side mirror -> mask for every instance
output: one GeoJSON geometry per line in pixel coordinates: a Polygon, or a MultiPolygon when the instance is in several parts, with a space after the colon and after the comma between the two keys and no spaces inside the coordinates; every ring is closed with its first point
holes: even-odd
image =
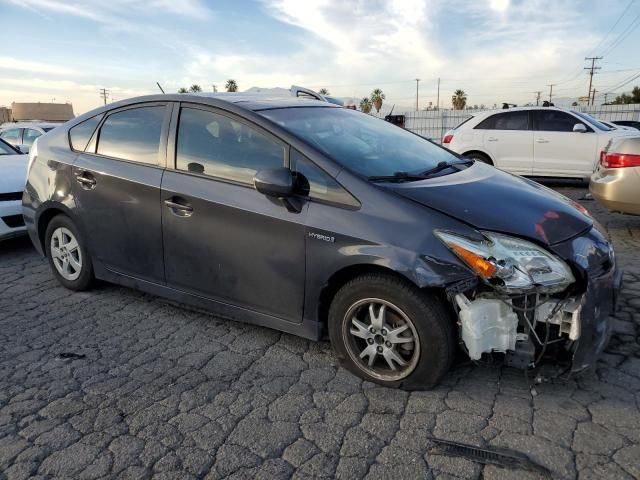
{"type": "Polygon", "coordinates": [[[580,133],[586,133],[587,131],[587,129],[585,125],[581,123],[576,123],[573,128],[573,132],[580,133]]]}
{"type": "Polygon", "coordinates": [[[254,177],[254,185],[257,191],[265,195],[281,198],[286,198],[292,196],[294,192],[294,180],[293,175],[290,169],[283,167],[280,168],[266,169],[258,171],[254,177]]]}

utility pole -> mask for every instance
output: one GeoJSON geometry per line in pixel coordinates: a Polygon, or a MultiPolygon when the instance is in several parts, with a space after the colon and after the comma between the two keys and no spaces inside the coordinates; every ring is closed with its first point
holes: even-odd
{"type": "Polygon", "coordinates": [[[604,103],[606,106],[607,102],[607,98],[609,94],[610,93],[604,93],[604,103]]]}
{"type": "Polygon", "coordinates": [[[603,59],[603,57],[599,57],[595,56],[597,57],[585,57],[585,61],[590,60],[591,60],[591,67],[586,67],[583,69],[588,70],[589,70],[590,78],[589,82],[588,95],[587,97],[590,97],[592,88],[592,82],[595,71],[601,69],[601,67],[596,67],[595,65],[595,61],[603,59]]]}
{"type": "Polygon", "coordinates": [[[419,100],[418,93],[419,83],[420,79],[418,78],[416,78],[416,111],[420,110],[419,109],[419,100]]]}
{"type": "Polygon", "coordinates": [[[536,94],[536,106],[539,106],[539,103],[541,96],[542,91],[535,91],[537,92],[532,92],[536,94]]]}
{"type": "Polygon", "coordinates": [[[591,105],[595,105],[595,97],[596,91],[595,86],[592,91],[591,104],[591,105]]]}
{"type": "Polygon", "coordinates": [[[107,89],[103,88],[100,91],[100,96],[103,100],[105,106],[106,105],[108,96],[109,96],[109,92],[107,89]]]}
{"type": "Polygon", "coordinates": [[[549,96],[549,103],[553,102],[552,101],[552,97],[553,87],[557,85],[558,84],[547,84],[549,85],[546,85],[550,87],[549,96]]]}
{"type": "Polygon", "coordinates": [[[214,93],[217,93],[217,85],[213,84],[212,83],[212,88],[214,93]]]}
{"type": "Polygon", "coordinates": [[[437,95],[436,110],[439,110],[439,105],[440,87],[440,78],[438,78],[437,81],[437,95]]]}

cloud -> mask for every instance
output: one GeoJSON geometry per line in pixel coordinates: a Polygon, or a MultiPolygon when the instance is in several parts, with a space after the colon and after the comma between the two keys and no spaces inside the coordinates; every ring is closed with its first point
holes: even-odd
{"type": "Polygon", "coordinates": [[[0,56],[0,65],[2,65],[3,70],[15,70],[42,74],[61,75],[74,75],[78,74],[78,71],[67,67],[39,62],[27,61],[5,56],[0,56]]]}

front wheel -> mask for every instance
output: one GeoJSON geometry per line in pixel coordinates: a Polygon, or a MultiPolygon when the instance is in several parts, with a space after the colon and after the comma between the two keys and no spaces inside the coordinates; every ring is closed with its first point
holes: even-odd
{"type": "Polygon", "coordinates": [[[58,215],[49,222],[45,236],[45,247],[48,260],[55,277],[64,287],[78,291],[87,290],[92,285],[94,278],[92,263],[82,238],[79,234],[76,227],[70,218],[64,215],[58,215]]]}
{"type": "Polygon", "coordinates": [[[342,365],[363,379],[391,387],[416,388],[428,388],[437,384],[450,367],[455,349],[453,337],[453,322],[441,300],[400,279],[391,276],[374,274],[359,277],[345,284],[336,295],[329,310],[329,333],[334,350],[342,365]]]}

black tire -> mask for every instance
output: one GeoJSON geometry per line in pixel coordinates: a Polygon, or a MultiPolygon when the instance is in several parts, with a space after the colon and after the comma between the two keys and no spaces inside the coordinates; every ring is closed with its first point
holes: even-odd
{"type": "MultiPolygon", "coordinates": [[[[45,235],[45,247],[46,255],[53,273],[57,280],[66,288],[76,291],[82,291],[90,289],[93,284],[95,279],[91,259],[89,255],[83,238],[71,219],[65,215],[60,214],[54,217],[48,224],[45,235]],[[77,278],[67,279],[60,273],[52,255],[52,235],[59,229],[65,229],[71,233],[77,242],[78,246],[80,262],[81,266],[78,270],[77,278]]],[[[71,276],[76,278],[76,275],[71,276]]]]}
{"type": "MultiPolygon", "coordinates": [[[[341,365],[363,379],[390,387],[410,389],[423,389],[435,386],[449,369],[453,360],[456,349],[454,337],[454,322],[450,313],[442,300],[435,295],[422,291],[407,281],[390,275],[380,274],[368,274],[356,278],[345,284],[336,294],[329,309],[328,322],[330,340],[341,365]],[[378,299],[400,309],[411,322],[415,328],[410,331],[417,333],[418,342],[414,346],[418,353],[415,360],[410,356],[402,357],[413,369],[407,369],[404,377],[395,379],[386,377],[385,370],[390,374],[401,375],[394,373],[385,363],[386,358],[381,354],[375,358],[373,368],[363,364],[370,362],[370,357],[366,357],[367,361],[357,354],[357,347],[366,349],[371,338],[365,340],[349,333],[359,328],[353,328],[352,317],[363,316],[355,306],[362,302],[365,306],[370,299],[378,299]],[[377,369],[376,377],[370,372],[377,369]]],[[[400,348],[407,348],[402,345],[392,345],[396,352],[400,353],[400,348]]],[[[393,312],[402,324],[403,320],[392,310],[387,310],[389,314],[393,312]]],[[[370,309],[364,313],[365,318],[370,309]]],[[[414,336],[409,332],[406,336],[414,336]]]]}
{"type": "Polygon", "coordinates": [[[489,165],[493,165],[493,163],[490,158],[486,155],[480,152],[471,152],[463,155],[464,158],[471,159],[475,161],[481,162],[489,165]]]}

